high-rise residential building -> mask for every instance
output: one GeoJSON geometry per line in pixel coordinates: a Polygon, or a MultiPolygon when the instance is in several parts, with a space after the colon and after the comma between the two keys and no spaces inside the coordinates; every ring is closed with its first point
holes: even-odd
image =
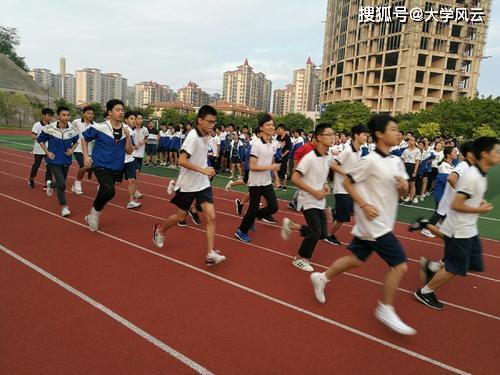
{"type": "Polygon", "coordinates": [[[342,101],[361,101],[374,111],[393,114],[413,112],[427,108],[442,100],[476,96],[476,91],[492,2],[488,0],[473,0],[425,2],[419,0],[397,1],[386,0],[382,6],[391,7],[392,12],[385,11],[380,7],[372,12],[369,7],[381,6],[380,2],[375,0],[360,1],[328,0],[323,55],[320,102],[326,104],[342,101]],[[413,8],[421,8],[425,19],[418,22],[402,12],[396,17],[394,10],[396,6],[409,11],[413,8]],[[485,14],[478,16],[485,22],[478,22],[477,11],[475,18],[471,15],[479,7],[485,14]],[[439,11],[444,8],[453,9],[452,13],[439,11]],[[457,17],[459,8],[464,9],[460,11],[461,17],[457,17]],[[444,23],[443,15],[449,15],[444,23]]]}
{"type": "Polygon", "coordinates": [[[152,81],[142,82],[135,85],[135,106],[140,107],[147,107],[149,104],[159,102],[172,102],[176,100],[176,95],[174,91],[167,85],[162,85],[152,81]]]}
{"type": "Polygon", "coordinates": [[[132,108],[136,107],[135,98],[135,87],[127,86],[127,98],[126,105],[132,108]]]}
{"type": "Polygon", "coordinates": [[[228,71],[224,73],[223,90],[223,100],[230,103],[234,103],[264,111],[269,111],[270,107],[272,91],[272,82],[266,78],[263,73],[255,73],[246,58],[244,63],[236,68],[238,69],[233,71],[228,71]]]}
{"type": "Polygon", "coordinates": [[[178,100],[192,105],[195,107],[200,107],[204,105],[209,103],[210,95],[204,91],[195,83],[190,81],[187,85],[182,88],[178,90],[178,100]]]}
{"type": "Polygon", "coordinates": [[[59,74],[62,75],[66,74],[66,61],[65,57],[61,57],[60,60],[60,69],[59,74]]]}
{"type": "Polygon", "coordinates": [[[321,70],[316,67],[309,57],[304,68],[298,69],[294,71],[293,80],[294,94],[293,107],[292,112],[303,112],[314,111],[318,108],[319,102],[319,96],[320,76],[321,70]]]}
{"type": "Polygon", "coordinates": [[[69,103],[76,104],[76,82],[75,77],[71,74],[68,73],[64,74],[58,74],[61,78],[62,84],[62,96],[65,100],[69,102],[69,103]]]}
{"type": "Polygon", "coordinates": [[[85,68],[87,69],[77,70],[75,74],[76,84],[76,104],[79,105],[93,103],[98,103],[105,104],[103,98],[103,75],[99,69],[91,68],[85,68]]]}
{"type": "Polygon", "coordinates": [[[112,99],[119,99],[126,103],[127,97],[127,79],[123,78],[121,74],[115,73],[106,73],[102,75],[103,81],[103,104],[112,99]]]}
{"type": "Polygon", "coordinates": [[[35,82],[39,84],[44,89],[49,91],[53,96],[60,97],[62,96],[62,81],[60,76],[52,73],[49,69],[37,68],[38,69],[33,69],[29,71],[29,75],[33,78],[35,82]]]}
{"type": "Polygon", "coordinates": [[[290,84],[284,89],[278,89],[274,90],[273,105],[273,113],[280,115],[285,115],[288,113],[293,112],[294,96],[294,86],[290,84]]]}

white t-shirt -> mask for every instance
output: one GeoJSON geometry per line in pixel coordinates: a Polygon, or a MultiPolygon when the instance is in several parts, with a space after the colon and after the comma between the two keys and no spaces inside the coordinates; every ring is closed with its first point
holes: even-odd
{"type": "MultiPolygon", "coordinates": [[[[459,180],[456,186],[456,194],[464,194],[467,198],[464,202],[465,205],[476,208],[480,206],[487,189],[487,179],[486,174],[481,171],[477,166],[471,166],[459,180]]],[[[450,207],[448,214],[441,227],[441,232],[449,237],[462,238],[470,238],[478,235],[477,221],[480,215],[476,213],[467,213],[455,211],[450,207]]]]}
{"type": "Polygon", "coordinates": [[[347,171],[354,184],[357,191],[367,203],[376,207],[379,213],[378,217],[371,221],[366,218],[362,209],[356,203],[354,206],[354,211],[356,219],[356,223],[352,231],[353,235],[364,240],[374,240],[392,231],[394,227],[400,194],[397,188],[395,177],[400,176],[406,179],[409,178],[407,174],[401,158],[393,155],[385,155],[377,149],[375,151],[362,158],[356,163],[352,169],[347,171]]]}
{"type": "Polygon", "coordinates": [[[421,160],[421,153],[419,149],[417,148],[410,150],[412,149],[406,148],[401,156],[401,157],[405,163],[411,163],[415,164],[417,160],[421,160]]]}
{"type": "MultiPolygon", "coordinates": [[[[134,129],[130,127],[129,126],[124,124],[124,128],[127,126],[129,130],[132,144],[136,144],[136,131],[135,127],[134,129]]],[[[130,163],[134,161],[135,160],[133,151],[131,154],[127,154],[127,152],[125,152],[124,164],[125,163],[130,163]]]]}
{"type": "MultiPolygon", "coordinates": [[[[74,152],[78,152],[81,153],[83,152],[81,143],[82,137],[82,133],[86,130],[91,126],[94,125],[94,122],[90,123],[87,123],[81,119],[75,119],[72,124],[77,128],[80,134],[80,138],[78,142],[78,144],[74,152]]],[[[91,143],[88,143],[88,152],[90,156],[92,154],[93,142],[89,142],[91,143]]]]}
{"type": "MultiPolygon", "coordinates": [[[[197,128],[187,134],[181,149],[181,153],[184,152],[188,154],[190,162],[202,168],[207,168],[208,165],[207,158],[210,140],[211,136],[202,136],[202,135],[197,128]]],[[[206,189],[210,187],[210,182],[209,177],[201,173],[181,167],[176,184],[176,189],[180,189],[181,192],[198,192],[206,189]]]]}
{"type": "Polygon", "coordinates": [[[407,148],[408,146],[407,142],[404,140],[403,139],[397,147],[398,148],[407,148]]]}
{"type": "MultiPolygon", "coordinates": [[[[326,183],[331,164],[333,161],[333,157],[327,154],[323,156],[315,149],[312,151],[305,155],[300,161],[296,169],[296,170],[302,177],[303,182],[315,190],[322,190],[325,183],[326,183]]],[[[318,200],[306,191],[299,190],[298,197],[298,210],[317,209],[324,209],[326,206],[326,198],[318,200]]]]}
{"type": "MultiPolygon", "coordinates": [[[[32,133],[36,134],[37,138],[39,136],[42,131],[44,127],[45,126],[40,123],[42,122],[38,122],[34,124],[32,128],[32,133]]],[[[45,155],[45,153],[39,144],[35,139],[32,153],[36,155],[45,155]]]]}
{"type": "MultiPolygon", "coordinates": [[[[140,141],[141,142],[147,140],[149,136],[149,132],[147,128],[143,127],[139,128],[136,128],[134,134],[135,136],[134,140],[136,145],[138,145],[140,141]]],[[[132,155],[136,158],[142,158],[144,157],[145,149],[145,144],[143,144],[143,145],[134,150],[132,155]]]]}
{"type": "MultiPolygon", "coordinates": [[[[437,213],[442,216],[446,216],[448,214],[451,204],[454,193],[455,193],[455,190],[447,181],[443,195],[438,205],[437,213]]],[[[450,173],[457,173],[459,180],[470,167],[469,162],[463,161],[457,165],[450,173]]]]}
{"type": "MultiPolygon", "coordinates": [[[[351,170],[354,166],[356,162],[360,160],[361,156],[361,150],[356,151],[352,145],[350,145],[334,158],[342,168],[345,171],[351,170]]],[[[347,194],[343,184],[345,177],[339,173],[335,173],[334,176],[333,188],[334,194],[347,194]]]]}
{"type": "Polygon", "coordinates": [[[216,135],[215,135],[210,138],[210,148],[212,149],[214,158],[219,156],[220,143],[221,145],[221,140],[220,136],[216,135]]]}
{"type": "Polygon", "coordinates": [[[438,168],[439,164],[444,158],[444,154],[443,150],[439,151],[433,151],[435,157],[432,161],[432,168],[438,168]]]}
{"type": "Polygon", "coordinates": [[[453,173],[453,166],[447,162],[444,162],[440,164],[438,168],[438,173],[443,174],[447,174],[449,175],[452,171],[453,173]]]}
{"type": "MultiPolygon", "coordinates": [[[[255,141],[251,147],[250,157],[253,157],[257,159],[257,166],[271,166],[273,162],[274,155],[276,151],[276,145],[272,142],[266,142],[261,138],[259,141],[255,141]]],[[[247,186],[266,186],[272,184],[272,172],[268,170],[264,171],[254,171],[250,169],[248,181],[247,186]]]]}

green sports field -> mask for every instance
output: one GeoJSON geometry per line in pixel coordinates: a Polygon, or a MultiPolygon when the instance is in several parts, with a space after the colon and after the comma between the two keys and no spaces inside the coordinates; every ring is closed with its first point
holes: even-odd
{"type": "MultiPolygon", "coordinates": [[[[480,233],[483,237],[500,240],[500,166],[495,166],[488,175],[489,188],[485,198],[494,205],[494,210],[487,214],[481,215],[479,222],[480,233]]],[[[398,211],[398,220],[404,222],[409,222],[419,216],[430,217],[434,209],[434,202],[432,197],[428,197],[425,201],[413,206],[401,205],[398,211]]],[[[29,135],[0,135],[0,147],[6,147],[19,150],[32,151],[32,141],[29,135]]],[[[178,175],[178,170],[165,167],[144,167],[142,172],[170,178],[174,178],[178,175]]],[[[277,191],[278,198],[288,200],[294,195],[295,189],[290,186],[287,192],[277,191]]],[[[228,177],[222,176],[216,176],[213,181],[214,186],[224,187],[228,180],[228,177]]],[[[238,187],[234,189],[244,191],[247,187],[238,187]]],[[[328,202],[332,206],[333,202],[328,202]]]]}

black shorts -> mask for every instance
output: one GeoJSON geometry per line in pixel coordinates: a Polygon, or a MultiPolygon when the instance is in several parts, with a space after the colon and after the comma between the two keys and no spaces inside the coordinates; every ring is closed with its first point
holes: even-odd
{"type": "Polygon", "coordinates": [[[407,261],[404,251],[400,243],[393,233],[390,232],[372,241],[363,240],[355,236],[350,244],[347,247],[359,260],[364,262],[371,254],[374,250],[390,267],[394,267],[407,261]]]}
{"type": "Polygon", "coordinates": [[[241,160],[240,160],[239,156],[235,156],[233,155],[230,160],[231,163],[236,164],[241,164],[241,160]]]}
{"type": "Polygon", "coordinates": [[[135,166],[136,170],[139,170],[139,172],[142,168],[142,164],[143,158],[137,158],[136,156],[135,161],[135,166]]]}
{"type": "Polygon", "coordinates": [[[347,194],[335,194],[335,207],[332,211],[332,216],[337,222],[346,223],[350,222],[351,218],[353,214],[353,202],[351,197],[347,194]]]}
{"type": "Polygon", "coordinates": [[[73,154],[75,159],[77,162],[80,168],[83,168],[84,166],[84,162],[83,153],[81,152],[74,152],[73,154]]]}
{"type": "Polygon", "coordinates": [[[473,271],[482,272],[483,270],[482,251],[479,236],[475,236],[470,238],[452,238],[444,236],[445,247],[444,252],[445,253],[444,260],[446,271],[457,275],[466,276],[468,271],[473,271]]]}
{"type": "Polygon", "coordinates": [[[147,155],[155,155],[157,154],[157,150],[158,146],[157,144],[146,144],[145,151],[147,155]]]}
{"type": "Polygon", "coordinates": [[[414,182],[416,179],[416,177],[413,177],[413,175],[415,168],[416,163],[405,163],[405,165],[406,171],[409,177],[409,181],[412,182],[414,182]]]}
{"type": "Polygon", "coordinates": [[[175,196],[171,199],[171,203],[178,207],[179,209],[187,212],[195,199],[196,201],[197,210],[200,212],[201,204],[206,202],[213,203],[213,196],[212,189],[213,188],[209,187],[201,191],[195,192],[181,192],[180,190],[176,191],[175,196]]]}
{"type": "Polygon", "coordinates": [[[248,183],[249,175],[249,170],[245,170],[244,173],[243,181],[246,185],[248,183]]]}
{"type": "Polygon", "coordinates": [[[136,179],[136,166],[135,161],[133,161],[124,164],[124,169],[123,173],[125,180],[134,179],[136,179]]]}

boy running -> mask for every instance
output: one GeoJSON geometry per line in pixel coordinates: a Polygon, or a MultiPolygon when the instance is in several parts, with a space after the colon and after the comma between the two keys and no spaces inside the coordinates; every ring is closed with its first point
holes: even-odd
{"type": "MultiPolygon", "coordinates": [[[[75,149],[74,156],[79,166],[79,168],[76,179],[71,189],[71,191],[78,195],[82,195],[83,193],[81,182],[86,171],[90,171],[90,169],[85,167],[84,163],[81,143],[81,139],[79,139],[77,148],[75,149]]],[[[81,119],[74,120],[73,125],[79,130],[80,135],[91,126],[94,124],[93,119],[94,115],[94,111],[92,107],[87,106],[82,109],[83,114],[81,119]]],[[[91,155],[91,148],[89,148],[89,155],[91,155]]]]}
{"type": "MultiPolygon", "coordinates": [[[[35,141],[32,152],[34,157],[34,163],[33,163],[28,181],[28,186],[33,189],[35,186],[35,182],[34,180],[36,176],[42,160],[44,158],[45,154],[44,150],[41,147],[37,140],[37,138],[41,133],[44,127],[50,124],[51,119],[54,115],[54,111],[49,108],[43,108],[41,112],[42,114],[42,119],[38,122],[33,125],[31,137],[35,141]]],[[[51,176],[48,163],[46,165],[45,180],[45,185],[51,178],[51,176]]]]}

